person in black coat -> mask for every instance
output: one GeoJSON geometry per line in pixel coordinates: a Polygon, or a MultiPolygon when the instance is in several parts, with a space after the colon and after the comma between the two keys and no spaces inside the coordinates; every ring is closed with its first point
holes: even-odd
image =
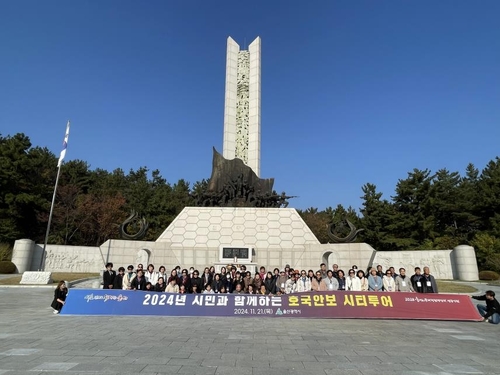
{"type": "Polygon", "coordinates": [[[103,272],[103,289],[113,289],[114,284],[114,280],[116,276],[116,272],[112,269],[113,267],[113,263],[107,263],[106,266],[106,271],[103,272]]]}
{"type": "Polygon", "coordinates": [[[116,274],[116,275],[113,282],[113,289],[123,289],[123,279],[125,271],[124,267],[120,267],[118,270],[118,274],[116,274]]]}
{"type": "Polygon", "coordinates": [[[277,293],[276,280],[271,272],[269,271],[267,274],[263,285],[265,286],[267,295],[268,294],[273,294],[273,295],[277,293]]]}
{"type": "Polygon", "coordinates": [[[163,277],[159,277],[158,279],[158,283],[155,286],[155,291],[158,292],[165,292],[166,287],[166,283],[164,281],[163,277]]]}
{"type": "Polygon", "coordinates": [[[186,293],[190,293],[191,289],[191,279],[188,273],[187,269],[183,269],[181,275],[179,285],[179,289],[183,285],[186,293]]]}
{"type": "Polygon", "coordinates": [[[146,283],[147,283],[143,270],[138,270],[137,272],[137,276],[132,280],[131,285],[132,290],[146,290],[146,283]]]}
{"type": "Polygon", "coordinates": [[[211,287],[214,292],[215,293],[219,293],[221,289],[222,286],[225,286],[221,279],[220,274],[216,273],[212,282],[211,287]]]}
{"type": "Polygon", "coordinates": [[[201,279],[199,276],[199,271],[194,269],[193,276],[190,281],[191,281],[191,293],[195,293],[193,290],[193,286],[197,285],[196,286],[196,293],[202,293],[203,289],[204,290],[202,277],[201,279]]]}
{"type": "Polygon", "coordinates": [[[52,312],[55,314],[59,314],[62,309],[63,305],[64,306],[67,294],[67,290],[66,285],[64,281],[60,281],[57,286],[57,287],[54,292],[54,297],[53,301],[51,305],[54,311],[52,312]]]}
{"type": "Polygon", "coordinates": [[[423,275],[421,275],[421,271],[420,267],[415,267],[415,273],[410,279],[411,282],[414,290],[419,293],[425,293],[424,284],[425,281],[423,275]]]}

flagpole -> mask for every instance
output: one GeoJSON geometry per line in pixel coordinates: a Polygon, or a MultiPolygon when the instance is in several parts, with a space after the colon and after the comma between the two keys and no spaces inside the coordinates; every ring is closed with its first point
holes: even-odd
{"type": "Polygon", "coordinates": [[[39,270],[42,271],[44,270],[44,261],[46,250],[46,246],[47,246],[50,229],[53,213],[57,189],[60,173],[61,167],[61,163],[58,167],[58,170],[55,184],[54,189],[51,206],[49,216],[46,232],[45,237],[44,244],[41,257],[39,270]]]}
{"type": "Polygon", "coordinates": [[[47,227],[44,241],[44,245],[42,251],[39,268],[39,271],[44,271],[44,263],[46,252],[46,246],[47,246],[50,229],[53,213],[55,201],[57,189],[61,168],[62,163],[66,154],[67,145],[69,137],[70,121],[68,120],[66,127],[65,137],[64,138],[62,151],[61,151],[57,166],[58,168],[54,190],[51,205],[47,227]]]}

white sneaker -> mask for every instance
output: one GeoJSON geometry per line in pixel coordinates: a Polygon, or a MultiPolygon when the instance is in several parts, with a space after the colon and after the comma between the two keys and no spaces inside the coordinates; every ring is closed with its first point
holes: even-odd
{"type": "Polygon", "coordinates": [[[54,314],[59,314],[59,311],[58,310],[54,310],[53,313],[54,314]]]}

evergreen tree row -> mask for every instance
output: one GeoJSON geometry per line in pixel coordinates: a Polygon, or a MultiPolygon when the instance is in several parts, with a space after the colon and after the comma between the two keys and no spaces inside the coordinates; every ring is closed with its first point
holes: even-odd
{"type": "Polygon", "coordinates": [[[408,250],[451,249],[460,244],[467,244],[475,247],[479,268],[500,271],[500,160],[498,157],[488,163],[481,173],[471,163],[467,166],[465,176],[443,169],[433,174],[430,170],[414,170],[408,173],[407,178],[398,180],[395,190],[395,195],[385,200],[374,184],[368,183],[362,187],[363,201],[359,216],[351,206],[347,210],[339,204],[336,209],[330,207],[321,212],[313,207],[299,213],[323,244],[329,242],[328,226],[347,218],[359,228],[365,228],[358,237],[359,241],[368,243],[377,250],[389,251],[408,250]]]}

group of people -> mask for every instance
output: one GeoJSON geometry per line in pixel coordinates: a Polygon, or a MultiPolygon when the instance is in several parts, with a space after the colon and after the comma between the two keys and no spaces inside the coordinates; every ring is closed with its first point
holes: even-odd
{"type": "MultiPolygon", "coordinates": [[[[140,263],[134,271],[133,265],[129,265],[126,273],[124,267],[120,267],[117,274],[113,269],[113,263],[108,263],[103,274],[103,289],[138,290],[156,292],[183,293],[218,293],[280,295],[300,292],[331,291],[339,290],[348,291],[401,292],[438,293],[437,284],[428,267],[424,267],[422,273],[420,267],[416,267],[412,276],[407,276],[404,268],[399,268],[399,275],[392,266],[384,272],[382,266],[369,267],[366,273],[353,265],[346,274],[335,263],[330,271],[323,262],[317,271],[294,270],[287,264],[283,271],[276,268],[271,272],[262,266],[253,276],[244,265],[223,267],[220,272],[216,272],[214,267],[205,267],[202,276],[195,268],[181,269],[180,265],[171,270],[170,275],[166,274],[166,268],[162,265],[157,272],[153,264],[148,264],[146,271],[140,263]]],[[[493,291],[489,290],[484,295],[471,297],[477,300],[485,301],[486,305],[478,304],[477,308],[485,323],[500,324],[500,305],[493,291]]],[[[68,291],[64,281],[60,281],[55,290],[52,305],[54,314],[58,314],[64,306],[68,291]]]]}
{"type": "Polygon", "coordinates": [[[317,271],[309,270],[295,270],[287,264],[283,270],[276,268],[272,271],[268,271],[262,266],[259,271],[254,274],[247,270],[245,265],[222,267],[220,272],[216,272],[215,267],[205,267],[202,274],[192,267],[188,270],[177,266],[167,274],[165,266],[161,266],[156,272],[154,264],[149,264],[145,270],[142,264],[138,264],[135,270],[133,265],[129,265],[126,270],[121,266],[116,273],[113,269],[113,263],[108,263],[103,274],[103,289],[138,290],[177,293],[238,293],[276,295],[315,291],[332,291],[337,290],[356,291],[439,293],[435,279],[430,273],[429,267],[423,267],[423,273],[419,267],[415,267],[415,272],[411,277],[407,276],[404,268],[399,268],[399,275],[392,266],[384,272],[381,264],[375,268],[371,267],[365,272],[354,265],[349,270],[347,274],[334,263],[331,270],[327,269],[326,264],[322,263],[317,271]]]}

